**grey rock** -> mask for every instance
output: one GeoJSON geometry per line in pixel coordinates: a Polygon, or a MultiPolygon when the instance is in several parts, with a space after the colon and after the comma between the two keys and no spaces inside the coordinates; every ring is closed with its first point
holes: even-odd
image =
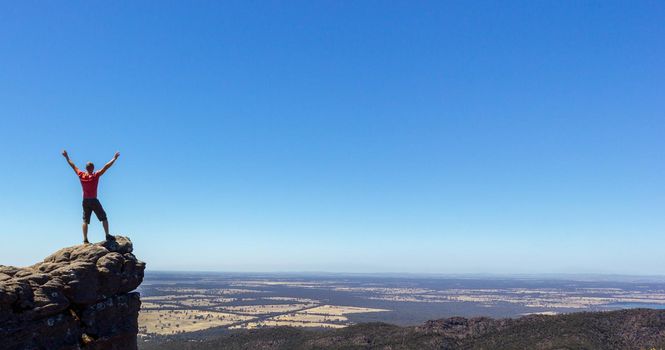
{"type": "Polygon", "coordinates": [[[22,268],[0,265],[0,343],[3,350],[48,349],[58,350],[81,349],[112,350],[116,349],[131,350],[136,349],[137,322],[140,305],[140,295],[134,291],[143,281],[145,264],[134,257],[132,241],[125,237],[116,236],[113,241],[63,248],[33,266],[22,268]]]}

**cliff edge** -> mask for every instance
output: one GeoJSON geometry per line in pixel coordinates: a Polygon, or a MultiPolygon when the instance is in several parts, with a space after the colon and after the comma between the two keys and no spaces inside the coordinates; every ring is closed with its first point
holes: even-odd
{"type": "Polygon", "coordinates": [[[0,347],[7,350],[49,349],[56,350],[90,349],[99,350],[132,350],[137,348],[138,314],[141,305],[139,295],[135,290],[143,281],[145,265],[132,254],[133,246],[128,237],[116,236],[114,241],[70,247],[59,250],[39,263],[29,267],[21,268],[0,265],[0,347]]]}

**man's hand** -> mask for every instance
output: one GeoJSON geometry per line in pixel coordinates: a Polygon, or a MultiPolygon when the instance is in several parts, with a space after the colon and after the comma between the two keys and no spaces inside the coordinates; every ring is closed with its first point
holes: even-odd
{"type": "Polygon", "coordinates": [[[79,170],[78,169],[75,165],[70,159],[66,150],[63,150],[62,153],[63,157],[65,158],[68,163],[77,174],[79,170]]]}
{"type": "Polygon", "coordinates": [[[117,151],[114,156],[114,159],[117,160],[120,155],[119,151],[118,153],[117,151]]]}

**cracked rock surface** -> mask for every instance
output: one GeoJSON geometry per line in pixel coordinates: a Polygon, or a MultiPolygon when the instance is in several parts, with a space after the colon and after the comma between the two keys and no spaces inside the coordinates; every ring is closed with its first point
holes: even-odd
{"type": "Polygon", "coordinates": [[[113,350],[133,350],[137,348],[136,341],[138,330],[137,318],[140,307],[139,293],[133,292],[143,281],[145,265],[132,254],[133,246],[128,237],[116,236],[114,241],[70,247],[59,250],[39,263],[29,267],[22,268],[0,265],[0,343],[3,350],[35,350],[39,349],[60,350],[78,349],[113,350]]]}

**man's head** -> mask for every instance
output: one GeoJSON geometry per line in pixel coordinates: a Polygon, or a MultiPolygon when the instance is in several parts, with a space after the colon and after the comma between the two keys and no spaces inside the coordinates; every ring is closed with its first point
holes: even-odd
{"type": "Polygon", "coordinates": [[[86,169],[88,173],[92,174],[94,170],[94,164],[92,162],[88,162],[86,165],[86,169]]]}

